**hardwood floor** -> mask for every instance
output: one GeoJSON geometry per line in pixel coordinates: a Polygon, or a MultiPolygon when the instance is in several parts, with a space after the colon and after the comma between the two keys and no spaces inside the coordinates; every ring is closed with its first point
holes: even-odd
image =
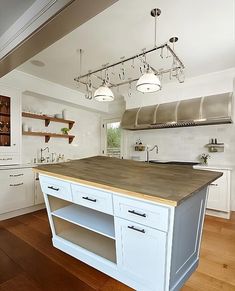
{"type": "MultiPolygon", "coordinates": [[[[60,291],[92,291],[96,290],[101,291],[127,291],[132,289],[62,252],[53,247],[51,241],[51,234],[48,222],[46,211],[44,210],[21,216],[3,221],[0,221],[0,291],[35,291],[44,290],[51,291],[55,290],[60,291]]],[[[198,269],[189,279],[181,291],[215,291],[219,290],[226,291],[230,291],[235,290],[235,211],[229,221],[217,218],[207,216],[205,220],[201,249],[200,262],[198,269]]]]}

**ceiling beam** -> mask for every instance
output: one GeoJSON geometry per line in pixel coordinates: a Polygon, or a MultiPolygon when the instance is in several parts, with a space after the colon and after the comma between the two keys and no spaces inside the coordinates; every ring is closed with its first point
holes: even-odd
{"type": "Polygon", "coordinates": [[[55,42],[63,37],[75,29],[107,8],[119,0],[101,0],[97,1],[91,0],[73,0],[63,9],[57,13],[38,28],[29,36],[13,49],[3,58],[0,61],[0,78],[19,66],[37,54],[51,45],[55,42]]]}

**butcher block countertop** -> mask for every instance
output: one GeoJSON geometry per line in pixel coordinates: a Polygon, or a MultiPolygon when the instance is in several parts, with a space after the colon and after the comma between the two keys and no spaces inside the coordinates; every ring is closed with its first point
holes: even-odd
{"type": "Polygon", "coordinates": [[[101,156],[94,156],[96,157],[87,158],[58,164],[42,165],[32,170],[42,174],[73,182],[77,182],[85,185],[92,186],[125,195],[174,206],[176,206],[211,183],[222,175],[220,172],[196,170],[188,166],[171,165],[163,164],[151,164],[130,160],[125,160],[101,156]]]}

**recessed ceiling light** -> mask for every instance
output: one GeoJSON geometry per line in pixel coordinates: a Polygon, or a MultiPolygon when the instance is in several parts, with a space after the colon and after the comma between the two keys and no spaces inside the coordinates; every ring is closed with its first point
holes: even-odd
{"type": "Polygon", "coordinates": [[[46,64],[41,61],[37,60],[31,60],[30,63],[36,66],[40,67],[44,67],[45,65],[46,64]]]}

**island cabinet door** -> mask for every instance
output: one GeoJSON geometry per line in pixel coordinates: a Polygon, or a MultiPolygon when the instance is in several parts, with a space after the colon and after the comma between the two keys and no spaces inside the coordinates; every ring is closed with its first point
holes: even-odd
{"type": "Polygon", "coordinates": [[[117,250],[117,262],[120,273],[124,274],[129,279],[138,284],[141,287],[133,287],[140,291],[164,291],[165,266],[166,246],[166,233],[123,219],[115,217],[116,244],[117,250]]]}

